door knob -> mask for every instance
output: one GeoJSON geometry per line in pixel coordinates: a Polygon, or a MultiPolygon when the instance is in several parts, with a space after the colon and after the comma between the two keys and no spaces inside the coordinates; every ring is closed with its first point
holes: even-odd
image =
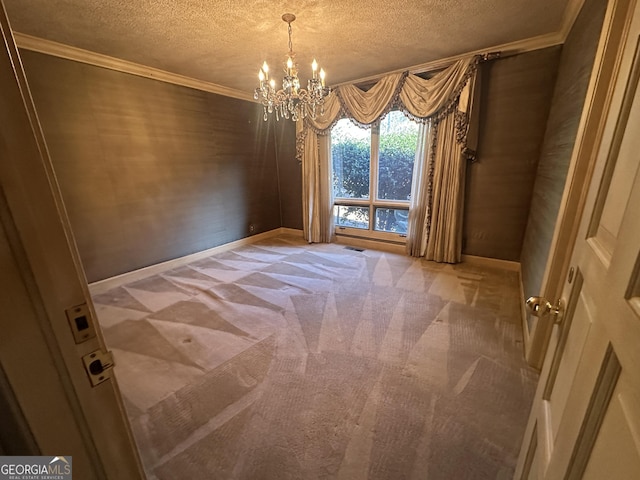
{"type": "Polygon", "coordinates": [[[560,323],[560,315],[563,305],[561,300],[557,301],[556,305],[551,304],[548,300],[543,297],[537,296],[531,296],[526,301],[526,305],[532,315],[539,317],[542,317],[548,314],[554,315],[554,323],[560,323]]]}

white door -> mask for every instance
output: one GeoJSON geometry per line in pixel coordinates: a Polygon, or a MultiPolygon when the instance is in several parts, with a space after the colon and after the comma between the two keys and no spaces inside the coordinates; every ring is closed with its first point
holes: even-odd
{"type": "MultiPolygon", "coordinates": [[[[569,269],[572,249],[577,237],[581,214],[585,207],[585,202],[595,160],[592,154],[602,139],[603,129],[611,103],[611,92],[619,67],[620,57],[628,29],[628,20],[637,0],[608,0],[607,8],[600,36],[599,43],[572,154],[564,191],[558,214],[555,230],[541,285],[541,293],[548,298],[557,299],[562,295],[565,279],[569,269]]],[[[527,316],[523,324],[526,357],[529,364],[538,369],[542,368],[553,330],[553,323],[537,321],[536,316],[527,316]]],[[[580,8],[582,2],[574,2],[576,8],[580,8]]]]}
{"type": "MultiPolygon", "coordinates": [[[[598,147],[595,168],[571,261],[571,267],[563,293],[560,325],[555,326],[535,397],[516,472],[516,479],[640,479],[640,147],[640,95],[637,88],[640,75],[640,9],[636,6],[627,36],[602,141],[598,147]]],[[[552,321],[554,315],[547,315],[539,321],[552,321]]]]}
{"type": "Polygon", "coordinates": [[[29,448],[26,452],[15,442],[2,449],[14,455],[35,454],[72,457],[74,479],[140,479],[144,477],[116,384],[106,358],[101,357],[105,350],[78,255],[18,54],[3,5],[0,0],[0,35],[3,45],[0,49],[0,368],[6,381],[0,394],[15,397],[26,428],[14,421],[29,448]]]}

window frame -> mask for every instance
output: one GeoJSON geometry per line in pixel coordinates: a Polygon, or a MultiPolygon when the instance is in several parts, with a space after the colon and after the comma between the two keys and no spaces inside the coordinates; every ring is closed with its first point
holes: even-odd
{"type": "Polygon", "coordinates": [[[368,207],[369,213],[369,227],[366,229],[339,225],[336,221],[335,226],[336,234],[375,240],[379,240],[401,244],[405,244],[407,235],[403,233],[391,232],[375,230],[375,220],[376,210],[382,208],[388,208],[409,211],[410,201],[382,199],[378,199],[378,194],[380,135],[380,121],[370,126],[369,190],[369,198],[365,199],[359,199],[343,197],[334,197],[333,201],[334,211],[336,206],[368,207]]]}

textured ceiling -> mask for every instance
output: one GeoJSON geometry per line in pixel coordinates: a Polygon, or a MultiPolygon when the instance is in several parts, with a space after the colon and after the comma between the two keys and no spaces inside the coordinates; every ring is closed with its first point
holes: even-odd
{"type": "Polygon", "coordinates": [[[290,12],[298,16],[293,25],[293,43],[303,83],[310,72],[310,63],[314,56],[326,71],[328,85],[352,81],[457,55],[557,32],[561,29],[564,13],[570,0],[331,0],[62,0],[3,0],[14,31],[251,93],[257,84],[257,73],[264,59],[268,60],[273,73],[284,60],[287,49],[287,25],[280,19],[283,13],[290,12]]]}

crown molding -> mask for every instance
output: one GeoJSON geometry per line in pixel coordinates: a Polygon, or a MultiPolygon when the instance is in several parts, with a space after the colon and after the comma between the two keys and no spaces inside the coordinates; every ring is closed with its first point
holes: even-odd
{"type": "Polygon", "coordinates": [[[562,43],[565,42],[580,12],[584,4],[585,0],[569,0],[563,16],[562,24],[560,28],[559,33],[562,38],[562,43]]]}
{"type": "MultiPolygon", "coordinates": [[[[82,49],[17,32],[13,32],[16,44],[20,48],[126,73],[235,98],[255,102],[253,96],[247,92],[188,77],[82,49]]],[[[527,39],[494,46],[400,69],[345,82],[331,85],[331,89],[344,85],[355,85],[368,83],[394,73],[409,72],[415,74],[442,69],[462,58],[472,55],[490,52],[500,52],[501,58],[558,45],[565,42],[582,7],[585,0],[569,0],[564,13],[560,29],[556,32],[527,39]]]]}
{"type": "Polygon", "coordinates": [[[352,81],[331,85],[331,89],[344,85],[354,85],[363,84],[378,80],[388,75],[396,73],[408,72],[414,74],[440,70],[463,58],[478,54],[483,54],[491,52],[499,52],[501,58],[550,47],[564,43],[566,36],[560,31],[527,39],[494,46],[436,60],[376,75],[365,77],[352,81]]]}
{"type": "Polygon", "coordinates": [[[250,93],[191,78],[109,56],[70,46],[13,31],[14,40],[19,48],[109,69],[138,76],[157,80],[173,84],[253,102],[253,97],[250,93]]]}

